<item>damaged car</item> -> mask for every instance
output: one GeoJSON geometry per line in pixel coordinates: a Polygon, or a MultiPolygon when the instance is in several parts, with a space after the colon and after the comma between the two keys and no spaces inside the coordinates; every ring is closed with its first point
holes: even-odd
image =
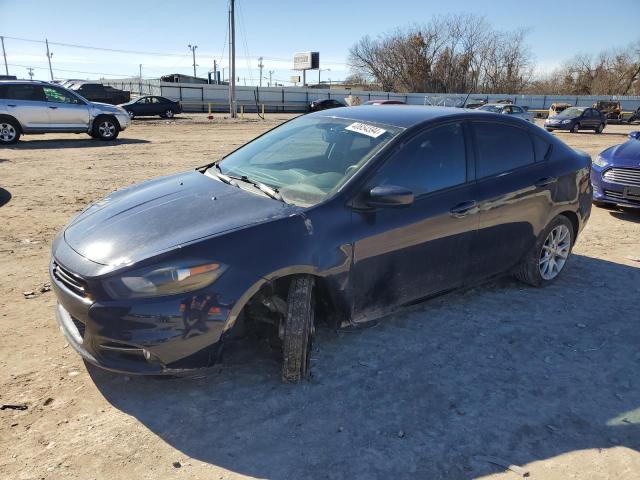
{"type": "Polygon", "coordinates": [[[282,377],[293,382],[307,375],[315,325],[323,321],[335,329],[380,317],[393,309],[500,275],[513,274],[530,285],[543,286],[555,281],[566,265],[574,242],[588,219],[591,207],[590,156],[571,148],[538,127],[509,116],[461,109],[390,105],[384,108],[352,107],[314,113],[288,121],[211,164],[190,171],[157,178],[120,190],[86,208],[63,229],[53,242],[50,274],[58,302],[56,309],[59,325],[67,340],[86,361],[109,370],[137,374],[183,374],[215,364],[229,339],[251,332],[262,332],[282,353],[282,377]]]}

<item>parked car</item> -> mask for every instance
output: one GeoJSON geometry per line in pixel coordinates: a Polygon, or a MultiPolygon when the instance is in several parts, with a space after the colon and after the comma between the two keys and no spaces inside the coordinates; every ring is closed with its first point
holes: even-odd
{"type": "Polygon", "coordinates": [[[257,138],[218,161],[192,171],[161,177],[114,193],[87,208],[68,224],[53,242],[50,273],[58,304],[56,311],[61,330],[75,350],[89,362],[114,371],[144,374],[177,374],[215,362],[224,343],[245,331],[263,331],[283,350],[282,378],[293,382],[307,373],[315,320],[327,322],[334,327],[368,321],[404,304],[510,272],[529,285],[543,286],[555,281],[563,270],[574,243],[591,210],[590,159],[543,130],[509,116],[449,108],[392,105],[384,108],[352,107],[300,116],[257,138]]]}
{"type": "Polygon", "coordinates": [[[173,118],[175,114],[182,113],[182,108],[179,102],[176,102],[161,96],[144,96],[126,103],[119,105],[127,111],[131,119],[137,116],[153,116],[158,115],[163,118],[173,118]]]}
{"type": "Polygon", "coordinates": [[[405,105],[406,103],[402,101],[398,100],[387,100],[383,99],[381,100],[371,100],[364,103],[364,105],[405,105]]]}
{"type": "Polygon", "coordinates": [[[607,123],[606,117],[600,112],[593,108],[569,107],[557,115],[550,117],[545,120],[544,126],[547,131],[560,130],[567,130],[576,134],[579,130],[593,130],[597,133],[602,133],[607,123]]]}
{"type": "Polygon", "coordinates": [[[604,207],[618,204],[622,205],[640,207],[640,131],[629,132],[629,140],[625,143],[611,147],[601,152],[593,163],[591,174],[591,181],[593,188],[593,203],[598,206],[604,207]]]}
{"type": "Polygon", "coordinates": [[[499,104],[488,104],[478,107],[477,110],[481,111],[494,113],[511,115],[515,117],[520,118],[529,122],[534,122],[534,115],[527,110],[522,107],[514,105],[508,104],[499,104]]]}
{"type": "Polygon", "coordinates": [[[311,102],[309,106],[309,111],[312,112],[318,111],[335,108],[344,107],[346,106],[346,104],[334,99],[319,99],[311,102]]]}
{"type": "Polygon", "coordinates": [[[130,101],[130,92],[117,89],[110,86],[106,86],[99,83],[83,83],[73,82],[68,88],[76,92],[85,98],[93,102],[105,103],[115,105],[123,104],[130,101]]]}
{"type": "Polygon", "coordinates": [[[94,138],[104,140],[115,140],[120,132],[129,126],[130,120],[126,110],[116,106],[90,102],[74,92],[53,83],[21,80],[23,81],[0,81],[0,145],[16,143],[23,134],[35,134],[61,132],[86,133],[94,138]]]}

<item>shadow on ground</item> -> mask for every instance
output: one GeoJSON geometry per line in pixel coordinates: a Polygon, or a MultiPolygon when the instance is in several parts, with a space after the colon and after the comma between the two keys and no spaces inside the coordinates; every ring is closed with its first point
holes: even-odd
{"type": "Polygon", "coordinates": [[[123,378],[92,368],[89,373],[110,404],[134,417],[182,454],[246,475],[269,479],[312,478],[419,478],[471,479],[500,469],[475,457],[489,454],[522,465],[576,450],[622,446],[640,450],[640,384],[638,376],[640,333],[636,315],[640,308],[640,269],[575,254],[560,280],[545,289],[528,288],[508,278],[476,288],[440,297],[388,316],[376,327],[347,334],[320,329],[312,360],[312,379],[297,385],[280,384],[278,361],[262,345],[238,344],[215,373],[204,378],[164,381],[136,377],[125,383],[123,378]]]}
{"type": "Polygon", "coordinates": [[[3,188],[0,188],[0,207],[4,206],[6,204],[11,200],[12,196],[10,192],[3,188]]]}
{"type": "Polygon", "coordinates": [[[124,145],[131,144],[141,144],[150,143],[149,141],[141,139],[121,138],[109,141],[102,141],[83,136],[78,138],[58,139],[30,139],[24,140],[24,137],[19,143],[4,147],[9,149],[18,150],[48,149],[69,148],[82,148],[103,147],[124,145]]]}
{"type": "Polygon", "coordinates": [[[640,223],[640,208],[623,208],[622,210],[609,212],[612,216],[620,220],[629,221],[635,223],[640,223]]]}

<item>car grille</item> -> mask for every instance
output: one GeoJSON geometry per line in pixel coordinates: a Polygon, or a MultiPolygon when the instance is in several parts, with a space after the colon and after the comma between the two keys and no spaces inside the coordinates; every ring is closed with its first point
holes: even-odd
{"type": "Polygon", "coordinates": [[[637,200],[631,199],[627,197],[625,198],[623,194],[620,192],[613,191],[609,190],[604,190],[604,194],[608,197],[615,199],[618,199],[632,204],[636,204],[640,205],[640,200],[637,200]]]}
{"type": "Polygon", "coordinates": [[[65,269],[55,262],[53,263],[53,274],[56,279],[68,289],[74,293],[82,297],[87,297],[88,295],[86,282],[78,276],[65,269]]]}
{"type": "Polygon", "coordinates": [[[605,172],[603,176],[605,180],[609,181],[609,182],[623,185],[640,187],[640,169],[620,168],[611,168],[605,172]]]}

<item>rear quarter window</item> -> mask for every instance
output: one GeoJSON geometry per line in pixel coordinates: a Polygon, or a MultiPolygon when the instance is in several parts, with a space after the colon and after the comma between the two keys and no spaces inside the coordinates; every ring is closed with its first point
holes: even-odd
{"type": "Polygon", "coordinates": [[[506,172],[535,163],[535,155],[532,141],[527,131],[517,127],[501,123],[475,122],[473,126],[478,154],[476,165],[477,178],[483,178],[506,172]]]}
{"type": "Polygon", "coordinates": [[[551,152],[551,143],[537,135],[533,134],[531,137],[533,142],[535,153],[535,161],[538,162],[544,161],[548,159],[551,152]]]}

